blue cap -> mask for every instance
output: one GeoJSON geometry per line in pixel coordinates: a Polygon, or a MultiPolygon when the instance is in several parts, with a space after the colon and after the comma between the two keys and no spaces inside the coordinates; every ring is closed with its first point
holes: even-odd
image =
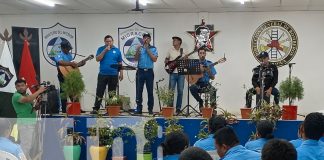
{"type": "Polygon", "coordinates": [[[261,52],[258,56],[258,58],[264,58],[269,57],[269,56],[268,52],[262,51],[264,52],[261,52]]]}

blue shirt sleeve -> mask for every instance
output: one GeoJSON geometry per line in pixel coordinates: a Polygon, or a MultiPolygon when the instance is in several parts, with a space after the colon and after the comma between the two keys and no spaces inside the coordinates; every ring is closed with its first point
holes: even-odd
{"type": "Polygon", "coordinates": [[[158,57],[158,52],[156,47],[152,47],[151,50],[154,56],[158,57]]]}
{"type": "Polygon", "coordinates": [[[118,59],[117,60],[118,62],[122,62],[122,57],[121,52],[118,48],[117,50],[118,54],[118,59]]]}
{"type": "Polygon", "coordinates": [[[97,49],[96,57],[97,56],[102,52],[104,48],[103,49],[104,46],[100,47],[97,49]]]}

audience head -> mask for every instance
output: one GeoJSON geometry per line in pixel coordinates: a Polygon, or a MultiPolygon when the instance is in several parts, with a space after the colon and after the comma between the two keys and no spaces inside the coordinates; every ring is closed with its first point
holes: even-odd
{"type": "Polygon", "coordinates": [[[0,118],[0,137],[9,137],[9,136],[11,132],[11,123],[8,119],[4,118],[0,118]]]}
{"type": "Polygon", "coordinates": [[[261,120],[263,121],[258,122],[256,126],[257,130],[257,133],[258,137],[267,139],[271,139],[274,138],[273,133],[274,128],[274,124],[270,121],[266,120],[261,120]]]}
{"type": "Polygon", "coordinates": [[[208,121],[209,132],[213,134],[218,130],[221,128],[225,127],[227,124],[227,123],[224,117],[222,116],[212,116],[208,121]]]}
{"type": "Polygon", "coordinates": [[[189,139],[186,134],[182,133],[184,132],[176,131],[178,132],[172,132],[167,135],[166,134],[165,141],[160,145],[162,145],[164,153],[164,155],[169,155],[180,154],[183,150],[189,146],[189,139]]]}
{"type": "Polygon", "coordinates": [[[222,158],[230,148],[231,148],[238,145],[239,144],[239,140],[236,134],[232,128],[230,127],[224,127],[215,132],[215,136],[214,134],[215,144],[217,151],[218,155],[222,158]]]}
{"type": "Polygon", "coordinates": [[[305,119],[302,126],[302,135],[303,139],[307,139],[318,140],[322,137],[324,130],[324,116],[322,113],[314,112],[309,114],[308,114],[305,119]]]}
{"type": "Polygon", "coordinates": [[[208,153],[208,152],[198,147],[190,147],[181,152],[181,154],[179,158],[179,160],[213,160],[211,156],[208,153]]]}
{"type": "Polygon", "coordinates": [[[261,160],[297,160],[297,152],[293,145],[290,143],[284,140],[276,139],[271,139],[273,140],[269,140],[264,146],[262,150],[261,160]]]}

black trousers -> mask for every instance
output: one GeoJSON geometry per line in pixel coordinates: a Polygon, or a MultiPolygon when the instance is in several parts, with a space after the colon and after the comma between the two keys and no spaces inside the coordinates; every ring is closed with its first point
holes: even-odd
{"type": "Polygon", "coordinates": [[[108,92],[115,91],[116,91],[117,86],[118,82],[118,75],[114,76],[110,75],[104,75],[98,74],[97,83],[96,93],[96,97],[93,109],[95,110],[99,110],[102,102],[102,98],[106,89],[107,84],[108,86],[108,92]]]}
{"type": "MultiPolygon", "coordinates": [[[[254,95],[256,95],[256,106],[257,104],[258,106],[260,99],[261,101],[261,95],[257,95],[256,94],[256,92],[255,88],[250,88],[246,93],[246,106],[247,108],[251,108],[252,100],[252,96],[254,95]]],[[[279,104],[279,100],[280,94],[278,89],[274,87],[272,90],[272,93],[271,93],[274,97],[274,101],[277,106],[279,104]]],[[[264,100],[268,103],[270,103],[270,97],[269,97],[264,94],[264,100]]]]}
{"type": "MultiPolygon", "coordinates": [[[[67,98],[63,97],[65,98],[61,97],[60,99],[61,101],[61,105],[62,113],[66,113],[66,108],[67,98]]],[[[59,72],[57,76],[60,83],[60,94],[64,93],[64,90],[62,88],[62,83],[64,82],[64,78],[62,74],[59,72]]]]}

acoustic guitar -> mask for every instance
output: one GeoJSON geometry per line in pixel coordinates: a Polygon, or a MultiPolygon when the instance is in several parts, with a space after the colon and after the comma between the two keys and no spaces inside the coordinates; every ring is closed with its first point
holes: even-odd
{"type": "Polygon", "coordinates": [[[74,68],[71,66],[59,66],[59,70],[62,74],[65,78],[67,74],[72,71],[79,71],[79,68],[78,67],[82,66],[80,65],[85,62],[94,58],[94,55],[89,55],[88,57],[77,63],[77,66],[79,66],[75,68],[74,68]]]}
{"type": "Polygon", "coordinates": [[[208,66],[203,66],[201,69],[201,74],[196,75],[192,75],[186,76],[186,79],[190,85],[197,83],[198,80],[203,77],[205,72],[209,69],[206,68],[210,68],[213,67],[218,64],[223,63],[226,61],[226,58],[224,57],[222,58],[217,61],[213,63],[208,66]]]}
{"type": "MultiPolygon", "coordinates": [[[[165,68],[166,72],[170,74],[174,72],[173,71],[178,67],[178,60],[183,60],[185,56],[183,57],[182,58],[180,54],[176,59],[173,60],[168,62],[168,63],[165,64],[165,68]]],[[[195,53],[196,50],[193,51],[186,55],[188,57],[194,53],[195,53]]]]}

